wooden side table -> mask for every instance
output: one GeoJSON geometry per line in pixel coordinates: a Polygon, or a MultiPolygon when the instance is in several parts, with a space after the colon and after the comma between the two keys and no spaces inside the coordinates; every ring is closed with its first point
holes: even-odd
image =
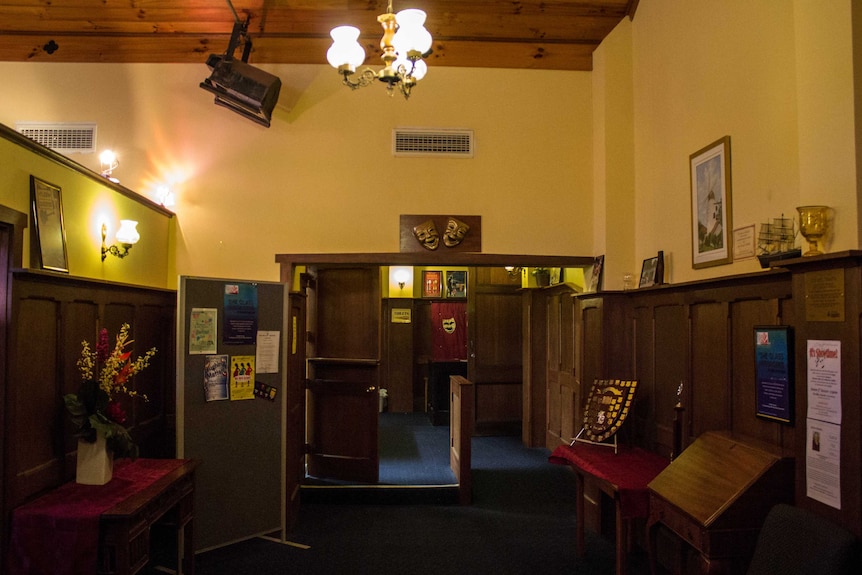
{"type": "Polygon", "coordinates": [[[646,518],[649,510],[649,495],[647,484],[668,465],[668,460],[656,454],[640,449],[621,448],[616,454],[612,448],[579,443],[572,445],[561,445],[554,450],[549,459],[553,463],[570,465],[575,473],[577,494],[576,505],[576,535],[578,556],[585,555],[585,482],[590,481],[613,499],[615,508],[616,575],[625,575],[629,546],[630,524],[634,518],[646,518]]]}
{"type": "Polygon", "coordinates": [[[193,460],[172,460],[138,459],[133,462],[124,460],[116,465],[112,481],[103,486],[82,485],[70,482],[14,510],[12,516],[8,569],[11,574],[89,575],[95,572],[101,575],[135,575],[149,562],[150,528],[157,522],[166,522],[177,528],[177,573],[194,574],[193,518],[194,486],[194,471],[200,462],[193,460]]]}

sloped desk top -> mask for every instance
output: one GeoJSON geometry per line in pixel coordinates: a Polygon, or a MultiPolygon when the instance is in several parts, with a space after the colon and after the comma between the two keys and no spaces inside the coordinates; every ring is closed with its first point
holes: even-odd
{"type": "Polygon", "coordinates": [[[745,564],[753,551],[757,535],[769,509],[777,503],[794,501],[794,459],[771,448],[752,441],[733,437],[723,432],[705,432],[649,483],[650,501],[648,528],[652,560],[655,561],[655,529],[660,522],[701,553],[705,573],[710,573],[745,564]]]}

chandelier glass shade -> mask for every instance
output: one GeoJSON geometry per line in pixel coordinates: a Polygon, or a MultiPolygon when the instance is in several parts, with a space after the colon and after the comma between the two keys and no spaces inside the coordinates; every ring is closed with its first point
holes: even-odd
{"type": "Polygon", "coordinates": [[[427,66],[424,60],[431,52],[432,36],[424,26],[426,15],[422,10],[414,9],[402,10],[396,14],[392,12],[392,4],[390,0],[387,12],[377,17],[383,28],[383,36],[380,43],[384,67],[378,71],[368,68],[356,72],[365,60],[365,51],[358,40],[361,31],[352,26],[338,26],[330,32],[333,42],[327,53],[327,61],[342,75],[344,84],[353,89],[370,85],[375,79],[387,84],[387,90],[392,94],[397,86],[405,98],[409,98],[413,86],[424,77],[427,71],[427,66]]]}

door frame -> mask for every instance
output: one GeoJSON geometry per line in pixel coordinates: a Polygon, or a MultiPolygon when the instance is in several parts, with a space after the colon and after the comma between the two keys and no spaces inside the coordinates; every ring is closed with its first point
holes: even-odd
{"type": "MultiPolygon", "coordinates": [[[[568,256],[509,254],[493,254],[458,252],[448,253],[429,252],[365,253],[300,253],[276,254],[275,260],[280,266],[280,281],[287,284],[290,290],[302,286],[303,278],[299,277],[300,268],[317,265],[331,267],[341,265],[348,266],[365,265],[388,266],[396,265],[413,266],[429,266],[433,265],[479,267],[504,267],[508,266],[529,267],[590,267],[594,261],[594,256],[568,256]]],[[[305,449],[305,437],[297,432],[289,435],[285,438],[287,452],[305,449]]],[[[300,503],[298,498],[288,498],[288,516],[296,516],[300,503]]],[[[289,467],[286,473],[297,472],[297,465],[289,467]]],[[[297,479],[300,484],[303,478],[288,478],[297,479]]],[[[288,373],[292,373],[288,365],[288,373]]]]}

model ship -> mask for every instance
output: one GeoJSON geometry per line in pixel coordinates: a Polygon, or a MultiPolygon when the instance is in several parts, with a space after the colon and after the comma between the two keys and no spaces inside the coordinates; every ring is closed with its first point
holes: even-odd
{"type": "Polygon", "coordinates": [[[758,258],[763,268],[768,268],[773,262],[788,259],[801,257],[801,249],[795,247],[795,243],[797,232],[794,219],[783,215],[779,218],[773,218],[771,223],[762,223],[758,237],[758,258]]]}

